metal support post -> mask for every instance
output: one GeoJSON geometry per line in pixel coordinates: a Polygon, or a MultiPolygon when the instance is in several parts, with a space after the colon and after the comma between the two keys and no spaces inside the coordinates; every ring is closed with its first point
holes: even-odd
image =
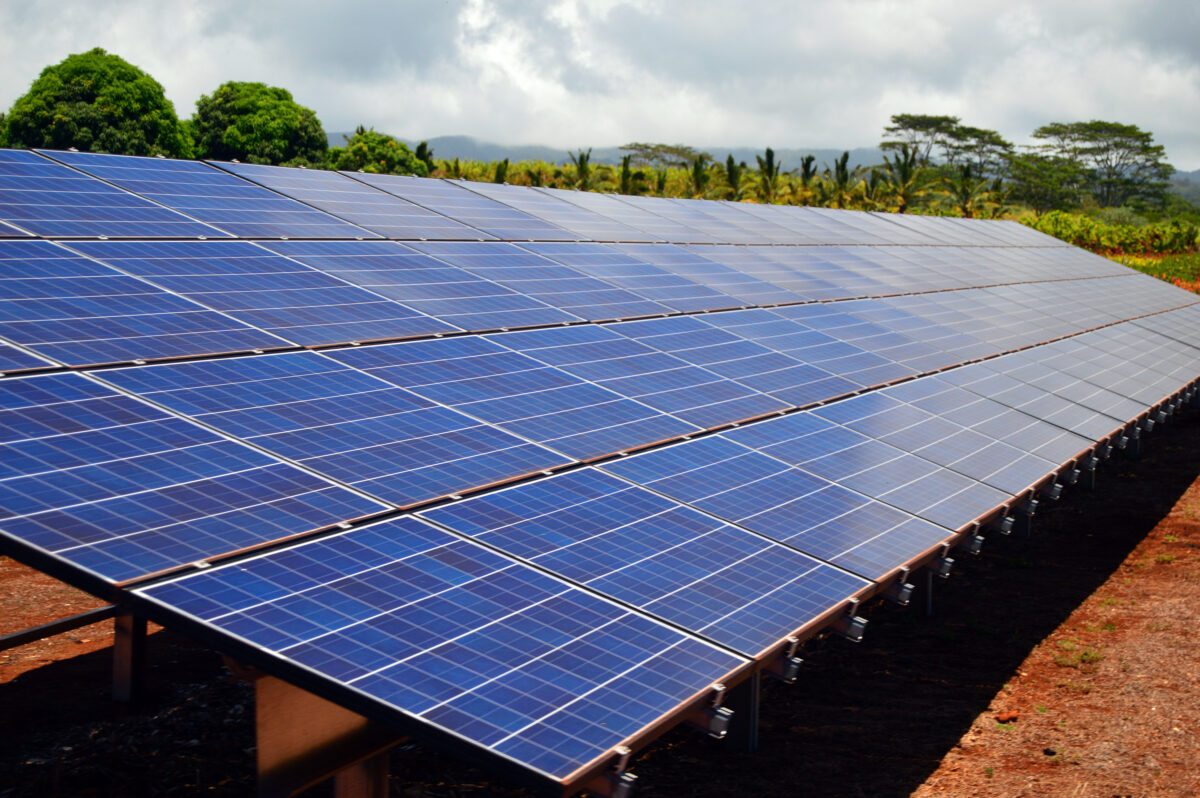
{"type": "Polygon", "coordinates": [[[113,683],[112,687],[113,699],[118,702],[131,703],[138,701],[142,693],[145,671],[145,647],[147,631],[147,623],[145,619],[125,612],[118,612],[114,621],[113,666],[113,683]]]}
{"type": "Polygon", "coordinates": [[[933,615],[933,593],[934,575],[933,570],[927,568],[925,571],[925,613],[927,617],[933,615]]]}
{"type": "Polygon", "coordinates": [[[758,671],[729,692],[724,702],[733,712],[726,743],[743,752],[752,753],[758,750],[758,737],[761,672],[758,671]]]}
{"type": "Polygon", "coordinates": [[[334,774],[334,798],[388,798],[389,754],[384,752],[358,762],[334,774]]]}

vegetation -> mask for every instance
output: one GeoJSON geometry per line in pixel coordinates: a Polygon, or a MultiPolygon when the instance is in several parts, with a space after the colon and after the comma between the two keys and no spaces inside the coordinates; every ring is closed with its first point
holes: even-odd
{"type": "Polygon", "coordinates": [[[750,166],[729,156],[723,160],[685,144],[634,142],[622,146],[626,154],[617,165],[594,162],[590,148],[568,152],[561,164],[533,161],[488,163],[437,158],[425,141],[412,148],[393,136],[360,125],[342,146],[329,149],[316,113],[296,103],[287,90],[258,83],[229,81],[198,100],[193,119],[180,124],[157,82],[121,59],[96,48],[49,67],[0,120],[0,145],[196,157],[384,173],[407,174],[634,195],[718,199],[890,212],[1019,219],[1039,230],[1095,251],[1119,255],[1185,253],[1197,250],[1200,208],[1166,189],[1173,170],[1152,134],[1133,125],[1106,121],[1052,122],[1033,130],[1035,146],[1018,148],[996,131],[966,125],[956,116],[902,113],[893,116],[883,130],[883,163],[852,166],[849,153],[819,167],[811,154],[796,164],[782,164],[769,147],[750,166]]]}
{"type": "Polygon", "coordinates": [[[64,149],[74,147],[79,150],[136,155],[163,155],[182,158],[192,157],[193,151],[191,139],[160,84],[142,70],[100,48],[95,48],[87,52],[71,55],[59,63],[45,68],[25,95],[19,98],[5,116],[0,131],[0,141],[9,147],[64,149]]]}
{"type": "Polygon", "coordinates": [[[221,85],[210,95],[201,95],[191,122],[198,157],[222,160],[236,160],[264,164],[311,164],[323,162],[328,145],[326,135],[313,111],[297,104],[287,90],[261,83],[229,81],[221,85]]]}

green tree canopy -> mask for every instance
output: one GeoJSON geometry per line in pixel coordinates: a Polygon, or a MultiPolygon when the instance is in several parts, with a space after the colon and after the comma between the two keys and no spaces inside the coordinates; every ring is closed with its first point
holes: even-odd
{"type": "Polygon", "coordinates": [[[634,142],[621,146],[619,149],[632,155],[634,164],[659,168],[677,167],[688,168],[698,157],[702,156],[711,162],[713,157],[707,152],[702,152],[691,146],[680,144],[648,143],[634,142]]]}
{"type": "Polygon", "coordinates": [[[161,85],[145,72],[99,47],[86,52],[70,55],[60,63],[46,67],[32,85],[28,93],[18,99],[5,118],[0,140],[13,147],[37,147],[137,155],[165,155],[175,157],[192,157],[192,145],[184,125],[179,120],[161,85]]]}
{"type": "Polygon", "coordinates": [[[410,150],[406,144],[391,136],[359,125],[352,136],[344,137],[346,146],[333,148],[329,153],[329,162],[335,169],[385,174],[412,174],[426,177],[430,171],[427,163],[410,150]]]}
{"type": "Polygon", "coordinates": [[[922,114],[898,114],[892,116],[889,124],[884,130],[885,139],[880,146],[883,151],[899,151],[902,146],[907,146],[922,166],[929,164],[935,147],[943,149],[950,134],[959,125],[960,117],[922,114]]]}
{"type": "Polygon", "coordinates": [[[230,81],[221,85],[210,95],[203,95],[197,102],[196,112],[191,121],[195,137],[198,157],[222,160],[238,160],[261,164],[314,163],[322,161],[328,147],[327,138],[318,119],[313,111],[296,103],[288,90],[260,83],[230,81]]]}
{"type": "Polygon", "coordinates": [[[1053,123],[1038,128],[1031,135],[1046,142],[1041,148],[1047,154],[1073,162],[1085,171],[1087,188],[1102,207],[1119,206],[1134,198],[1162,203],[1174,168],[1165,162],[1165,148],[1153,143],[1153,134],[1134,125],[1096,120],[1087,122],[1053,123]]]}
{"type": "Polygon", "coordinates": [[[1072,159],[1033,152],[1015,154],[1009,158],[1008,173],[1008,184],[1011,188],[1011,198],[1032,207],[1037,214],[1068,208],[1079,204],[1085,180],[1085,173],[1081,165],[1072,159]]]}

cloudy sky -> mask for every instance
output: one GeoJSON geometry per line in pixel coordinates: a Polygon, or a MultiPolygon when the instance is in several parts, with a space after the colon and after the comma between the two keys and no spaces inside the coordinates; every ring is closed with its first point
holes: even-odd
{"type": "Polygon", "coordinates": [[[261,81],[288,88],[301,103],[315,109],[327,130],[348,130],[361,123],[408,139],[460,134],[507,144],[544,144],[566,148],[618,145],[632,140],[678,142],[699,146],[850,147],[875,145],[890,115],[901,112],[950,114],[1024,144],[1033,128],[1049,122],[1101,119],[1131,123],[1153,132],[1177,168],[1200,169],[1200,2],[1193,0],[843,0],[839,2],[761,0],[321,0],[25,0],[0,4],[0,44],[6,60],[0,76],[0,108],[7,109],[46,65],[97,45],[120,55],[159,79],[181,116],[191,115],[197,98],[227,80],[261,81]]]}

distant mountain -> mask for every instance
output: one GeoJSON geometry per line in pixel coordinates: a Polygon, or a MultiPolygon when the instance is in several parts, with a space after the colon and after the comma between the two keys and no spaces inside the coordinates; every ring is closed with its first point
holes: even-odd
{"type": "Polygon", "coordinates": [[[1200,169],[1191,172],[1179,171],[1172,176],[1170,190],[1181,196],[1192,204],[1200,208],[1200,169]]]}
{"type": "MultiPolygon", "coordinates": [[[[507,158],[513,162],[525,160],[541,160],[553,163],[569,162],[567,149],[535,145],[505,145],[482,141],[468,136],[442,136],[426,140],[437,158],[470,160],[493,162],[507,158]]],[[[815,156],[818,169],[833,163],[844,151],[835,149],[775,148],[776,160],[782,164],[784,170],[798,168],[803,157],[809,154],[815,156]]],[[[723,162],[730,153],[737,160],[755,166],[755,155],[763,155],[764,149],[745,147],[715,147],[704,149],[718,161],[723,162]]],[[[877,147],[850,149],[850,166],[880,164],[884,157],[877,147]]],[[[626,153],[615,146],[592,148],[592,162],[617,165],[626,153]]],[[[341,146],[350,132],[334,132],[328,134],[330,146],[341,146]]],[[[412,148],[419,142],[403,140],[412,148]]]]}

